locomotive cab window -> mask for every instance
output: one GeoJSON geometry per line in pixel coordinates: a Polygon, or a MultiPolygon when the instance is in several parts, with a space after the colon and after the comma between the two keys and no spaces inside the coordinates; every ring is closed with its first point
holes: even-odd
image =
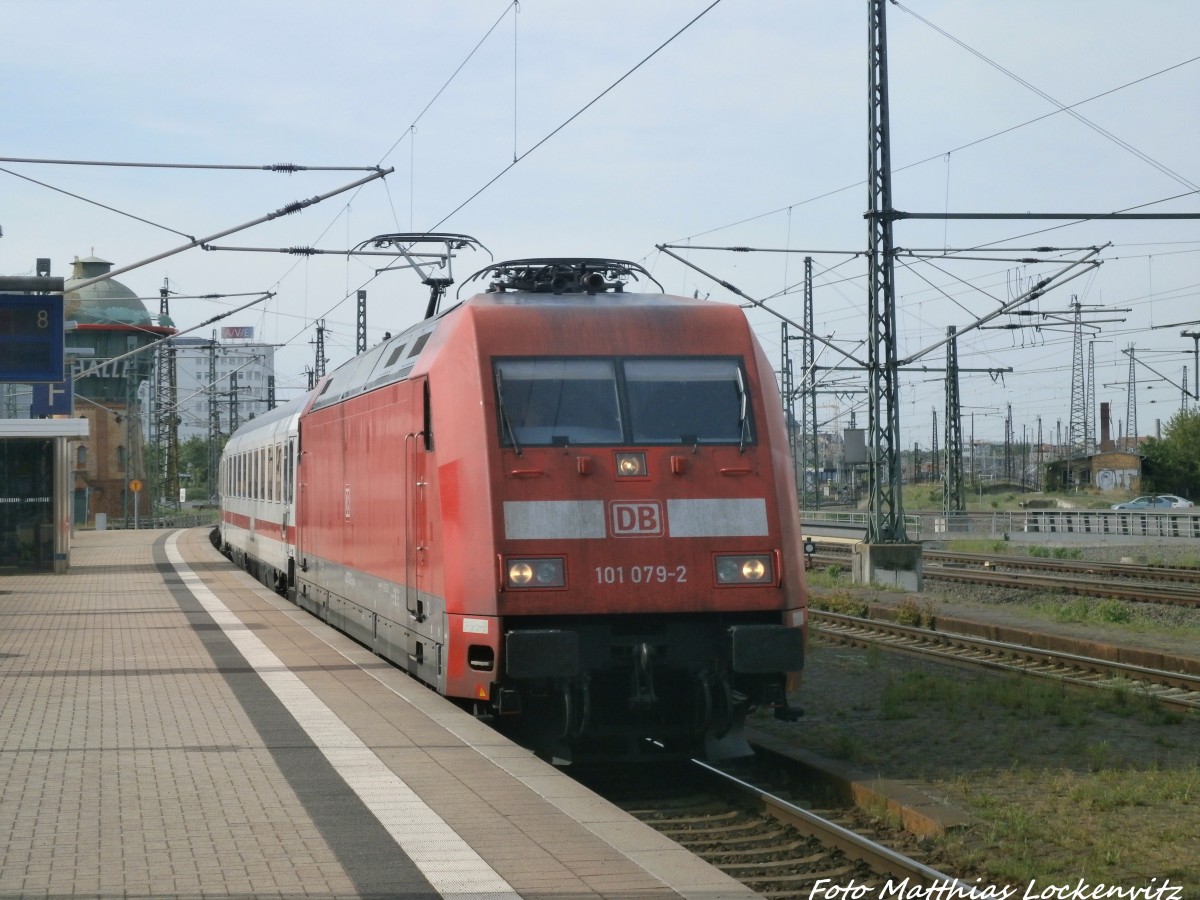
{"type": "Polygon", "coordinates": [[[701,444],[750,442],[752,438],[744,377],[739,363],[731,359],[684,359],[625,360],[623,367],[633,442],[638,444],[677,443],[701,444]]]}
{"type": "Polygon", "coordinates": [[[633,444],[753,444],[753,426],[744,370],[739,359],[714,357],[686,358],[577,359],[522,358],[494,361],[500,443],[509,447],[633,444]]]}
{"type": "Polygon", "coordinates": [[[495,376],[499,405],[498,412],[502,444],[515,447],[585,444],[620,444],[623,438],[614,362],[601,359],[521,359],[495,362],[495,376]]]}

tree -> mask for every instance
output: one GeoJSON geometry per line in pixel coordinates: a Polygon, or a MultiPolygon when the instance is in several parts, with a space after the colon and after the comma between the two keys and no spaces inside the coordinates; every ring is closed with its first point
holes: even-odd
{"type": "Polygon", "coordinates": [[[1149,492],[1170,492],[1193,499],[1200,498],[1200,410],[1180,410],[1166,425],[1161,439],[1150,438],[1142,444],[1143,461],[1142,490],[1149,492]]]}
{"type": "Polygon", "coordinates": [[[204,497],[208,495],[209,480],[208,475],[208,443],[206,438],[196,436],[179,443],[179,468],[182,484],[188,488],[189,498],[195,496],[204,497]]]}

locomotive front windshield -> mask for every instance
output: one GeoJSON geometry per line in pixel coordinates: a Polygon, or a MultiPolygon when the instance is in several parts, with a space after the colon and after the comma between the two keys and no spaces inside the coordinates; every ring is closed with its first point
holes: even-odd
{"type": "Polygon", "coordinates": [[[585,359],[535,358],[494,361],[501,443],[505,446],[544,446],[646,444],[745,444],[753,441],[750,411],[741,361],[729,358],[690,358],[585,359]]]}

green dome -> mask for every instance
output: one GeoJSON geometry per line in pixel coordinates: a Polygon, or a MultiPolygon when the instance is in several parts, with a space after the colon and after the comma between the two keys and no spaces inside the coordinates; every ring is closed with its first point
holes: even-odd
{"type": "Polygon", "coordinates": [[[112,279],[87,286],[77,291],[73,289],[72,284],[106,274],[113,267],[111,262],[93,256],[74,260],[72,276],[66,280],[64,288],[65,308],[65,319],[82,324],[121,325],[152,325],[149,311],[134,292],[124,285],[112,279]]]}

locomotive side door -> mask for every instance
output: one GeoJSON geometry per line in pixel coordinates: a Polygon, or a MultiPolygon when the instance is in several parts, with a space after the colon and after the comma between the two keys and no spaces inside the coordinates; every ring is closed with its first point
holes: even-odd
{"type": "Polygon", "coordinates": [[[429,561],[431,532],[429,520],[429,454],[433,447],[427,377],[419,377],[409,382],[409,395],[412,426],[405,437],[405,600],[408,613],[409,643],[408,651],[410,671],[415,671],[422,680],[432,684],[439,684],[441,676],[441,634],[440,619],[430,608],[429,561]]]}

